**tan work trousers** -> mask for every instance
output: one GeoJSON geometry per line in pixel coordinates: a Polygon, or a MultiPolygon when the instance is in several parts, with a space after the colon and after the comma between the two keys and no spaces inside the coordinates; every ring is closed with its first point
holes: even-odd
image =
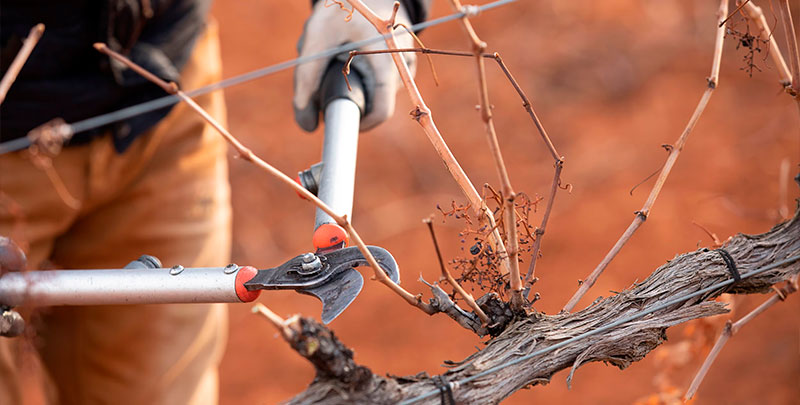
{"type": "MultiPolygon", "coordinates": [[[[53,161],[54,170],[77,205],[67,203],[70,196],[60,195],[47,174],[33,165],[27,151],[0,156],[0,232],[24,246],[28,257],[28,268],[36,269],[51,263],[60,268],[120,268],[145,253],[161,258],[164,266],[226,266],[230,257],[231,219],[226,147],[221,137],[194,112],[181,103],[149,133],[137,139],[123,155],[115,152],[109,136],[96,138],[88,144],[65,148],[53,161]]],[[[35,345],[52,385],[45,395],[49,403],[78,404],[209,404],[218,402],[217,368],[226,342],[227,310],[224,304],[179,304],[167,305],[64,307],[41,308],[28,327],[34,334],[14,339],[0,338],[0,405],[25,403],[26,358],[34,354],[19,349],[35,345]]],[[[213,22],[196,44],[192,57],[181,75],[184,88],[196,88],[218,80],[221,75],[218,35],[213,22]]],[[[198,103],[223,122],[225,114],[223,95],[217,92],[197,98],[198,103]]]]}

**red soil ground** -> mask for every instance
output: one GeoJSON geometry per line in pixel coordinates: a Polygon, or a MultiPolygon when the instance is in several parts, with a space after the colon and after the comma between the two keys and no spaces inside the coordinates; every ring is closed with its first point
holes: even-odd
{"type": "MultiPolygon", "coordinates": [[[[473,19],[477,30],[492,51],[500,52],[528,95],[566,163],[562,179],[574,186],[572,193],[559,192],[544,242],[535,290],[542,296],[535,309],[555,314],[620,235],[644,201],[653,180],[629,194],[631,187],[659,168],[666,155],[660,145],[676,141],[705,88],[712,54],[716,2],[615,0],[611,1],[519,2],[473,19]]],[[[752,78],[743,70],[745,53],[731,37],[725,43],[719,85],[647,221],[580,305],[629,286],[677,254],[712,244],[710,238],[692,222],[700,223],[724,239],[736,233],[762,233],[779,221],[779,207],[793,208],[798,186],[779,182],[780,162],[787,161],[793,178],[800,162],[800,118],[791,98],[781,93],[774,67],[758,52],[752,78]]],[[[416,278],[436,279],[438,270],[432,245],[421,220],[435,212],[436,205],[464,200],[420,128],[405,114],[413,107],[401,93],[395,118],[361,137],[353,223],[368,243],[389,248],[400,264],[404,287],[415,293],[430,294],[416,278]]],[[[379,374],[442,373],[444,359],[461,360],[484,343],[442,315],[430,317],[412,308],[379,284],[367,282],[359,299],[329,326],[355,351],[356,360],[379,374]]],[[[699,404],[790,403],[800,396],[800,301],[795,297],[753,321],[728,344],[699,391],[699,404]]],[[[241,161],[230,160],[235,206],[235,262],[268,267],[309,249],[314,210],[273,179],[241,161]]],[[[221,403],[276,403],[304,389],[313,377],[313,368],[287,346],[266,322],[250,314],[248,305],[231,306],[231,339],[221,369],[221,403]]],[[[270,163],[290,174],[320,160],[321,132],[305,134],[294,124],[291,107],[292,73],[287,71],[227,90],[230,129],[270,163]]],[[[217,2],[214,13],[220,24],[226,77],[295,57],[295,43],[308,12],[307,2],[261,2],[217,2]]],[[[419,67],[418,82],[450,147],[476,185],[498,183],[478,113],[474,67],[471,60],[434,57],[441,84],[435,88],[425,61],[419,67]]],[[[623,371],[595,363],[578,370],[571,391],[565,385],[566,372],[555,375],[551,384],[517,392],[505,403],[630,403],[659,391],[655,376],[663,367],[651,356],[623,371]]],[[[513,90],[490,64],[489,79],[499,137],[514,187],[531,195],[546,194],[552,175],[552,162],[513,90]]],[[[281,315],[319,316],[320,306],[314,299],[291,293],[269,293],[260,300],[281,315]]],[[[430,48],[470,49],[457,22],[426,30],[422,38],[430,48]]],[[[705,355],[692,353],[687,363],[668,374],[672,384],[684,391],[705,355]]],[[[437,226],[444,254],[452,258],[460,250],[455,222],[437,226]]],[[[741,316],[767,297],[735,298],[735,316],[741,316]]],[[[437,1],[432,16],[450,13],[446,1],[437,1]]],[[[683,327],[668,331],[672,343],[681,341],[683,327]]],[[[769,21],[776,21],[765,3],[769,21]]],[[[744,32],[744,21],[734,27],[744,32]]]]}

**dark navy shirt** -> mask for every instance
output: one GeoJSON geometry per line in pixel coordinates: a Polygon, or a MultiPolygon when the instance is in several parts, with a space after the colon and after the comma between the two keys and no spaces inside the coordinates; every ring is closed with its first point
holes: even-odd
{"type": "MultiPolygon", "coordinates": [[[[0,74],[4,74],[32,27],[38,23],[45,23],[45,32],[0,106],[0,141],[23,137],[32,129],[56,117],[73,122],[164,96],[162,89],[93,49],[94,42],[104,42],[112,49],[127,56],[164,80],[178,82],[180,71],[189,58],[195,41],[203,30],[211,0],[3,0],[0,9],[0,74]]],[[[117,151],[123,152],[136,137],[151,128],[171,110],[167,107],[86,133],[76,134],[69,143],[81,143],[100,133],[111,132],[117,151]]]]}
{"type": "MultiPolygon", "coordinates": [[[[3,0],[0,7],[0,75],[4,74],[32,27],[43,22],[46,27],[44,34],[30,56],[0,107],[0,142],[23,137],[32,129],[55,118],[61,118],[70,123],[164,96],[165,91],[93,49],[94,42],[103,42],[166,81],[179,82],[179,73],[189,58],[195,41],[204,28],[211,0],[3,0]]],[[[117,150],[122,153],[137,136],[145,132],[167,115],[172,107],[166,107],[91,131],[77,134],[70,140],[70,144],[80,144],[99,134],[111,133],[117,150]]],[[[413,23],[424,21],[427,11],[419,0],[401,0],[413,23]]]]}

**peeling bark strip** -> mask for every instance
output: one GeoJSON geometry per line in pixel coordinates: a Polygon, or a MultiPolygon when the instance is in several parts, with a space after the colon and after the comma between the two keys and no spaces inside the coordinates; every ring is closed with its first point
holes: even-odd
{"type": "MultiPolygon", "coordinates": [[[[489,341],[486,347],[453,366],[444,376],[451,382],[456,382],[597,328],[672,299],[689,294],[730,279],[728,268],[718,252],[699,250],[677,256],[657,269],[645,280],[615,296],[597,300],[589,307],[577,313],[552,315],[537,314],[514,322],[499,336],[489,341]]],[[[639,360],[664,341],[666,328],[694,319],[725,313],[724,304],[707,301],[723,293],[723,287],[702,297],[694,298],[653,313],[640,319],[575,342],[552,353],[540,355],[453,388],[455,400],[460,403],[497,403],[523,387],[548,382],[557,371],[571,369],[568,384],[579,366],[592,361],[606,361],[622,369],[639,360]]],[[[314,361],[319,373],[309,388],[291,400],[292,404],[396,403],[436,390],[433,379],[423,374],[411,377],[383,377],[365,373],[364,367],[346,367],[359,375],[339,374],[336,378],[323,371],[333,368],[314,361]]],[[[782,260],[800,253],[800,219],[797,212],[792,220],[778,225],[763,235],[737,235],[725,247],[743,274],[782,260]]],[[[734,294],[764,293],[773,285],[789,279],[800,272],[800,261],[741,280],[726,292],[734,294]]],[[[326,347],[344,347],[323,327],[314,339],[334,339],[326,347]]],[[[327,353],[333,365],[340,361],[340,356],[352,361],[352,352],[345,348],[337,354],[327,353]]],[[[440,403],[438,394],[418,403],[440,403]]]]}

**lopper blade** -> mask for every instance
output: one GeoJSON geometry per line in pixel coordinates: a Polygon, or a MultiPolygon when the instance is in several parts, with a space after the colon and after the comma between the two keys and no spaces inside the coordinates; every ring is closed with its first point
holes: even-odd
{"type": "Polygon", "coordinates": [[[362,289],[364,282],[363,278],[357,270],[352,268],[340,274],[334,282],[326,283],[311,289],[297,290],[298,292],[314,296],[322,301],[323,307],[321,317],[323,323],[328,324],[345,310],[355,299],[362,289]]]}
{"type": "MultiPolygon", "coordinates": [[[[349,247],[330,252],[318,254],[309,253],[298,256],[275,268],[258,271],[254,277],[242,285],[247,291],[289,289],[317,297],[323,303],[322,321],[327,324],[346,309],[359,294],[364,284],[363,277],[354,267],[369,264],[357,247],[349,247]]],[[[399,271],[396,261],[387,250],[376,246],[368,246],[369,251],[375,258],[381,268],[393,282],[399,283],[400,279],[399,271]]]]}

